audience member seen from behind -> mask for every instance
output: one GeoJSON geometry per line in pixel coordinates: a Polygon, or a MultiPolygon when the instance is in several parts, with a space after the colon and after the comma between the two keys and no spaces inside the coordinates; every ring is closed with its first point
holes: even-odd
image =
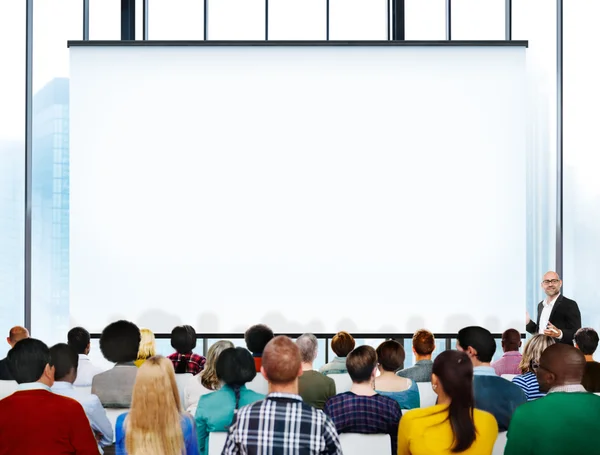
{"type": "Polygon", "coordinates": [[[146,328],[142,328],[140,331],[141,339],[139,346],[137,357],[134,363],[138,368],[145,362],[145,360],[156,355],[156,346],[155,337],[152,331],[146,328]]]}
{"type": "Polygon", "coordinates": [[[78,363],[76,379],[73,385],[77,387],[90,387],[92,384],[93,377],[103,371],[101,368],[92,364],[88,356],[91,348],[91,338],[89,332],[85,329],[81,327],[75,327],[69,331],[67,336],[68,344],[78,355],[79,361],[78,363]]]}
{"type": "Polygon", "coordinates": [[[240,409],[234,422],[230,427],[222,455],[246,454],[315,455],[319,454],[342,455],[342,450],[337,432],[333,423],[323,412],[303,402],[298,393],[298,378],[302,374],[301,357],[298,347],[292,340],[284,336],[278,336],[268,343],[263,352],[261,372],[269,383],[269,394],[264,400],[251,404],[240,409]]]}
{"type": "Polygon", "coordinates": [[[245,341],[248,349],[252,354],[254,358],[256,371],[260,373],[262,362],[262,354],[266,345],[274,336],[273,331],[267,326],[263,324],[258,324],[250,327],[245,333],[245,341]]]}
{"type": "Polygon", "coordinates": [[[336,394],[335,382],[331,379],[319,372],[313,370],[313,363],[318,354],[318,340],[313,334],[303,334],[295,341],[300,351],[302,359],[302,368],[303,372],[298,381],[299,393],[304,402],[319,409],[323,409],[327,400],[336,394]]]}
{"type": "Polygon", "coordinates": [[[79,402],[82,406],[88,419],[95,436],[100,446],[104,446],[111,445],[113,441],[113,427],[107,416],[106,412],[97,396],[83,390],[74,387],[78,371],[79,358],[77,353],[68,345],[63,343],[59,343],[50,348],[51,361],[55,369],[55,380],[51,390],[57,394],[71,398],[79,402]]]}
{"type": "Polygon", "coordinates": [[[134,363],[137,357],[140,341],[140,331],[136,325],[128,321],[121,320],[110,324],[103,330],[100,340],[100,349],[105,358],[109,361],[115,363],[114,368],[94,376],[92,383],[92,393],[98,396],[104,407],[109,408],[130,408],[133,388],[138,370],[134,363]]]}
{"type": "MultiPolygon", "coordinates": [[[[6,339],[11,348],[14,348],[15,344],[19,341],[23,339],[29,338],[29,333],[27,329],[23,327],[19,326],[15,326],[10,329],[9,335],[6,339]]],[[[8,367],[8,362],[7,358],[0,360],[0,380],[14,380],[14,379],[8,367]]]]}
{"type": "Polygon", "coordinates": [[[536,334],[526,342],[523,352],[522,360],[519,366],[521,374],[513,378],[512,382],[521,388],[525,394],[528,401],[542,397],[546,394],[540,391],[536,375],[537,366],[544,350],[555,343],[554,338],[540,334],[536,334]]]}
{"type": "Polygon", "coordinates": [[[415,362],[414,366],[398,371],[397,376],[408,378],[415,382],[430,382],[431,380],[432,367],[433,363],[431,359],[436,346],[434,337],[432,333],[424,329],[416,331],[413,337],[413,345],[412,350],[415,356],[415,362]]]}
{"type": "Polygon", "coordinates": [[[98,446],[87,417],[81,405],[76,401],[51,392],[51,388],[54,382],[55,369],[51,362],[50,351],[44,343],[32,338],[20,340],[7,354],[8,366],[12,375],[19,385],[18,391],[0,401],[0,455],[29,455],[54,454],[99,455],[98,446]]]}
{"type": "Polygon", "coordinates": [[[171,346],[177,351],[167,357],[173,362],[176,374],[190,373],[197,376],[205,367],[206,359],[202,356],[193,352],[193,350],[196,346],[197,342],[195,329],[188,325],[174,327],[171,333],[171,346]]]}
{"type": "Polygon", "coordinates": [[[331,417],[339,433],[386,434],[390,435],[392,447],[392,453],[396,454],[396,442],[401,412],[400,407],[396,401],[388,397],[378,394],[374,389],[374,382],[377,371],[377,354],[373,348],[365,345],[357,348],[350,353],[347,358],[347,368],[353,383],[351,390],[333,397],[326,402],[325,413],[331,417]]]}
{"type": "Polygon", "coordinates": [[[593,360],[593,355],[597,348],[599,341],[598,333],[592,328],[581,328],[576,333],[574,339],[574,345],[585,355],[586,363],[582,384],[588,392],[600,393],[600,363],[593,360]]]}
{"type": "Polygon", "coordinates": [[[475,408],[473,389],[473,366],[468,356],[463,352],[449,350],[438,355],[433,363],[432,376],[432,387],[438,397],[436,406],[413,410],[405,413],[401,420],[398,435],[398,455],[447,455],[458,453],[469,455],[491,455],[498,432],[498,427],[494,416],[487,412],[475,408]]]}
{"type": "Polygon", "coordinates": [[[507,329],[502,335],[502,342],[503,356],[498,360],[491,363],[497,375],[500,376],[505,374],[510,375],[517,375],[521,373],[520,367],[519,367],[522,357],[521,353],[518,351],[522,344],[520,333],[515,329],[507,329]]]}
{"type": "Polygon", "coordinates": [[[458,334],[457,343],[457,349],[466,352],[473,365],[473,384],[475,407],[493,414],[498,423],[499,431],[507,431],[511,418],[516,408],[527,401],[525,394],[518,386],[496,375],[495,371],[490,364],[496,349],[496,343],[491,333],[482,327],[472,326],[461,329],[458,334]]]}
{"type": "Polygon", "coordinates": [[[600,397],[586,392],[581,383],[586,363],[583,353],[569,345],[558,343],[550,346],[542,353],[537,370],[537,376],[540,389],[548,395],[527,403],[517,409],[513,417],[507,436],[508,440],[505,449],[505,455],[545,455],[600,454],[600,436],[598,432],[598,423],[600,419],[600,397]]]}
{"type": "Polygon", "coordinates": [[[217,375],[224,384],[218,391],[200,397],[195,417],[199,451],[201,455],[208,453],[208,438],[210,432],[225,432],[233,422],[235,414],[239,408],[263,399],[266,397],[246,388],[246,383],[250,382],[256,375],[254,360],[251,354],[246,349],[238,347],[225,350],[220,355],[216,365],[217,375]]]}
{"type": "Polygon", "coordinates": [[[133,392],[133,397],[130,411],[119,416],[116,423],[116,437],[117,453],[123,455],[146,455],[150,454],[171,455],[196,455],[198,451],[197,440],[193,418],[189,414],[182,412],[179,393],[177,387],[172,361],[161,356],[154,356],[146,360],[139,369],[133,392]]]}
{"type": "Polygon", "coordinates": [[[216,367],[217,361],[221,353],[225,350],[234,347],[233,342],[226,340],[220,340],[211,345],[208,351],[205,366],[201,373],[191,378],[184,389],[184,407],[191,415],[195,415],[198,402],[201,396],[205,395],[220,389],[222,385],[222,382],[217,375],[216,367]]]}
{"type": "Polygon", "coordinates": [[[333,360],[321,367],[320,372],[325,375],[334,374],[347,374],[346,361],[347,356],[355,347],[355,340],[348,332],[340,331],[332,339],[331,344],[331,348],[335,354],[333,360]]]}
{"type": "Polygon", "coordinates": [[[397,401],[401,409],[411,409],[420,407],[420,397],[418,388],[416,382],[406,378],[397,376],[395,372],[402,368],[405,360],[405,353],[401,344],[393,340],[389,340],[380,344],[376,351],[380,376],[375,379],[374,385],[376,392],[383,396],[387,396],[397,401]]]}

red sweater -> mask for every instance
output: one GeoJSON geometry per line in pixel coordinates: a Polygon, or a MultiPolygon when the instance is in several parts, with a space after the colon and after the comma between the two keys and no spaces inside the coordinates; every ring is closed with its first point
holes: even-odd
{"type": "Polygon", "coordinates": [[[75,400],[44,390],[17,391],[0,401],[0,455],[99,455],[98,446],[82,406],[75,400]]]}

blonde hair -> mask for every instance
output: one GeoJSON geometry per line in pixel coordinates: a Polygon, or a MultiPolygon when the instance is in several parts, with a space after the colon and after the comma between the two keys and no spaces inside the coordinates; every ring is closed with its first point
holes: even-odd
{"type": "Polygon", "coordinates": [[[155,337],[152,331],[146,328],[141,328],[140,333],[141,337],[138,352],[137,360],[144,360],[156,355],[156,350],[155,337]]]}
{"type": "Polygon", "coordinates": [[[519,365],[520,370],[523,374],[532,371],[530,366],[532,361],[538,362],[544,350],[551,345],[555,344],[555,340],[551,337],[541,334],[536,334],[526,342],[523,352],[522,358],[519,365]]]}
{"type": "Polygon", "coordinates": [[[181,423],[181,403],[176,381],[172,361],[160,355],[148,358],[138,371],[133,391],[131,408],[125,422],[126,444],[126,449],[129,455],[180,455],[185,451],[184,438],[181,423]]]}
{"type": "Polygon", "coordinates": [[[216,373],[216,363],[221,353],[228,348],[234,348],[234,344],[230,341],[226,340],[219,340],[209,348],[204,369],[199,377],[201,384],[206,388],[210,390],[216,390],[220,388],[220,381],[216,373]]]}

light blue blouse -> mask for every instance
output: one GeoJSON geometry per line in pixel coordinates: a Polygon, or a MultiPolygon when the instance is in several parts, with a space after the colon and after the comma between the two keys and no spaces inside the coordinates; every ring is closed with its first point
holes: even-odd
{"type": "MultiPolygon", "coordinates": [[[[201,396],[197,408],[195,417],[196,427],[196,431],[198,440],[199,454],[204,455],[208,454],[208,438],[210,432],[226,432],[233,421],[235,408],[235,394],[232,388],[225,384],[220,390],[201,396]]],[[[240,392],[239,408],[263,399],[265,396],[248,389],[242,385],[240,392]]]]}
{"type": "Polygon", "coordinates": [[[407,390],[398,392],[389,392],[377,390],[376,391],[378,394],[389,397],[395,400],[399,404],[401,409],[406,409],[406,410],[418,408],[420,407],[420,396],[417,384],[416,382],[411,380],[411,386],[407,390]]]}

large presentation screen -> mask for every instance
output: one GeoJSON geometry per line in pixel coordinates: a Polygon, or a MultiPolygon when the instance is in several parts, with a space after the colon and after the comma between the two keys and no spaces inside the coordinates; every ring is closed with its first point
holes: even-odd
{"type": "Polygon", "coordinates": [[[116,318],[126,318],[157,332],[169,332],[175,324],[188,324],[205,333],[243,332],[250,324],[265,322],[278,332],[409,332],[424,327],[436,332],[452,332],[475,323],[496,332],[512,327],[523,329],[526,285],[526,187],[526,48],[519,46],[281,45],[209,45],[185,46],[71,45],[70,117],[71,121],[71,243],[70,247],[71,321],[96,333],[116,318]]]}

